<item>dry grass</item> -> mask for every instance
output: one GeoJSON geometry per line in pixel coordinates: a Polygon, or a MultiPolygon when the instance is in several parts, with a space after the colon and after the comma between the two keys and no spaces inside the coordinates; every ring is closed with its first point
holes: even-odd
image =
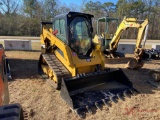
{"type": "Polygon", "coordinates": [[[32,50],[41,50],[41,43],[39,42],[32,42],[32,46],[31,44],[32,50]]]}
{"type": "MultiPolygon", "coordinates": [[[[11,68],[11,72],[12,74],[13,80],[9,81],[10,103],[20,103],[23,107],[23,109],[29,113],[29,120],[80,120],[69,108],[61,98],[58,91],[57,91],[49,84],[44,80],[40,76],[37,71],[38,61],[40,52],[6,51],[6,55],[8,56],[11,68]]],[[[154,120],[160,120],[160,91],[156,89],[147,83],[147,79],[152,79],[150,75],[146,74],[148,70],[154,68],[158,68],[160,63],[160,59],[159,61],[148,61],[144,66],[144,68],[137,70],[129,70],[124,68],[125,64],[106,64],[107,67],[115,68],[119,67],[122,68],[125,73],[132,82],[134,86],[137,90],[141,92],[141,94],[127,98],[123,101],[119,100],[117,104],[112,103],[112,107],[103,107],[103,111],[99,110],[93,115],[87,114],[86,120],[139,120],[143,119],[154,120]]]]}

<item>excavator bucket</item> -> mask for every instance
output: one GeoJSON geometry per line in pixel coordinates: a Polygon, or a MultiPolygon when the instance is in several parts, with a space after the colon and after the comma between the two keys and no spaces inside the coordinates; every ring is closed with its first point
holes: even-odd
{"type": "Polygon", "coordinates": [[[86,74],[82,74],[75,77],[66,78],[62,79],[61,89],[61,93],[60,93],[62,98],[80,117],[84,117],[86,114],[86,112],[94,113],[94,112],[97,108],[100,109],[101,109],[103,105],[111,106],[110,102],[118,102],[118,99],[124,100],[125,95],[126,96],[130,97],[133,94],[137,94],[138,92],[137,90],[133,88],[132,84],[127,77],[120,68],[115,70],[105,71],[97,72],[86,74]]]}
{"type": "Polygon", "coordinates": [[[135,69],[142,68],[144,63],[143,60],[139,60],[139,61],[134,58],[130,59],[132,60],[129,60],[126,66],[126,68],[131,69],[135,69]]]}

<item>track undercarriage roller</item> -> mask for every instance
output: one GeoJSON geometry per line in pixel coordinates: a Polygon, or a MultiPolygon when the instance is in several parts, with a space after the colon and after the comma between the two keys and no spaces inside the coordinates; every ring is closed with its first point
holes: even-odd
{"type": "Polygon", "coordinates": [[[47,74],[47,77],[50,79],[48,79],[53,87],[59,90],[60,89],[61,81],[60,80],[62,79],[62,75],[60,76],[57,75],[53,68],[57,68],[57,66],[51,66],[50,64],[54,63],[52,64],[54,65],[55,64],[53,60],[52,62],[52,59],[51,59],[46,55],[41,54],[39,61],[39,68],[41,72],[41,74],[45,73],[45,77],[47,74]]]}

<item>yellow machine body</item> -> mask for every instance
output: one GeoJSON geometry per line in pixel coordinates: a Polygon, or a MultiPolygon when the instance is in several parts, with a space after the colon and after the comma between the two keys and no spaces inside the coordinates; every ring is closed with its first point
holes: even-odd
{"type": "Polygon", "coordinates": [[[105,66],[104,61],[104,56],[100,49],[100,47],[97,43],[95,50],[93,50],[90,56],[92,57],[89,59],[82,59],[78,58],[77,54],[70,49],[70,47],[63,42],[54,35],[52,34],[53,30],[51,28],[49,32],[44,26],[43,28],[43,35],[41,35],[41,44],[45,44],[44,42],[46,38],[50,40],[51,45],[56,46],[62,51],[63,51],[63,57],[62,55],[58,50],[54,50],[52,51],[56,56],[63,64],[69,71],[71,74],[71,76],[76,76],[77,74],[84,73],[94,72],[96,65],[101,65],[102,69],[103,70],[105,66]]]}
{"type": "Polygon", "coordinates": [[[61,90],[60,94],[63,100],[82,118],[85,112],[90,111],[91,113],[93,107],[100,108],[103,104],[107,105],[110,100],[115,102],[118,98],[122,99],[121,95],[122,96],[128,96],[131,92],[135,90],[132,85],[132,84],[124,73],[121,69],[111,69],[105,68],[105,57],[102,50],[101,51],[101,46],[97,43],[92,43],[92,33],[93,31],[91,17],[92,19],[93,15],[83,13],[73,12],[69,12],[69,13],[56,16],[52,22],[42,22],[42,33],[40,37],[41,39],[42,54],[40,55],[39,64],[39,71],[42,75],[44,77],[57,89],[61,90]],[[53,25],[53,28],[47,28],[47,24],[53,25]]]}

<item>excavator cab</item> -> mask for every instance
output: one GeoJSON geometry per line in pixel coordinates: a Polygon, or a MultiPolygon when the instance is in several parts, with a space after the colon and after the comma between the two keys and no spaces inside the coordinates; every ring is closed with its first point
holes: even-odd
{"type": "Polygon", "coordinates": [[[97,21],[97,34],[102,36],[103,40],[102,42],[101,40],[101,44],[104,48],[105,49],[109,49],[109,44],[113,37],[115,32],[116,32],[116,31],[118,27],[119,20],[117,18],[103,17],[101,19],[100,17],[97,21]]]}
{"type": "Polygon", "coordinates": [[[93,41],[97,43],[97,42],[101,45],[101,49],[107,58],[121,58],[125,57],[124,53],[121,53],[117,51],[112,52],[111,50],[110,52],[110,44],[118,28],[119,24],[119,20],[116,18],[106,17],[102,17],[98,19],[97,22],[97,35],[94,36],[97,36],[98,35],[98,41],[96,40],[97,38],[93,38],[95,39],[93,41]]]}

